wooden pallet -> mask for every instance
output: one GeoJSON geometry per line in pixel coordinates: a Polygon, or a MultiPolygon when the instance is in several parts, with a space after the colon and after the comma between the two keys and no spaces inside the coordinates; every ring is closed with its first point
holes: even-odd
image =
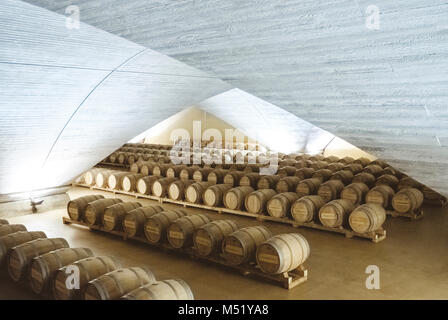
{"type": "Polygon", "coordinates": [[[95,190],[99,190],[111,192],[115,194],[123,194],[132,196],[137,198],[141,198],[155,200],[161,203],[171,203],[181,205],[184,207],[191,207],[214,211],[221,214],[226,213],[254,218],[261,222],[266,221],[288,224],[296,228],[303,227],[343,234],[348,238],[352,238],[354,237],[368,239],[375,243],[379,242],[386,239],[386,230],[382,229],[376,231],[363,234],[354,232],[354,231],[340,227],[341,228],[335,228],[327,227],[317,223],[306,223],[300,224],[293,220],[286,217],[284,218],[278,218],[267,215],[261,215],[239,210],[234,210],[222,207],[213,207],[202,204],[190,203],[190,202],[174,200],[167,198],[163,198],[151,195],[144,195],[133,192],[128,192],[120,190],[115,190],[82,184],[73,184],[76,186],[86,187],[95,190]]]}
{"type": "Polygon", "coordinates": [[[404,217],[413,220],[418,220],[423,218],[424,214],[424,212],[422,208],[420,208],[416,210],[411,212],[405,213],[401,213],[397,212],[394,210],[386,210],[386,213],[391,216],[395,218],[398,217],[404,217]]]}
{"type": "Polygon", "coordinates": [[[90,226],[83,222],[73,220],[67,217],[63,217],[63,224],[75,224],[87,227],[92,231],[100,231],[122,237],[125,240],[132,240],[144,243],[170,252],[174,252],[185,255],[195,259],[211,262],[237,271],[243,275],[259,278],[276,283],[288,290],[293,288],[306,281],[308,277],[308,270],[302,265],[294,270],[280,274],[268,274],[263,272],[255,263],[238,265],[229,264],[222,256],[202,256],[198,254],[194,248],[179,249],[171,247],[168,243],[162,243],[154,244],[141,237],[128,237],[126,233],[121,231],[109,231],[98,225],[90,226]]]}

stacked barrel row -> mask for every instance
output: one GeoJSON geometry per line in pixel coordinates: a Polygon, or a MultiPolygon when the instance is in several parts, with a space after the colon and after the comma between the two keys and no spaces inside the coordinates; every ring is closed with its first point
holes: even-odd
{"type": "Polygon", "coordinates": [[[308,257],[310,251],[308,241],[301,235],[296,233],[273,236],[269,230],[262,226],[239,228],[234,220],[211,220],[208,216],[201,214],[188,215],[184,210],[165,210],[159,205],[143,206],[137,202],[123,202],[119,199],[106,199],[102,198],[93,200],[93,196],[85,196],[68,202],[68,213],[71,219],[75,217],[91,226],[95,225],[100,226],[106,231],[120,231],[131,237],[144,237],[151,244],[169,244],[172,248],[183,249],[193,248],[199,256],[222,255],[230,265],[238,265],[257,261],[260,268],[266,273],[281,273],[293,270],[303,264],[308,257]]]}
{"type": "MultiPolygon", "coordinates": [[[[90,248],[70,248],[69,243],[64,238],[48,238],[43,231],[28,231],[24,225],[18,224],[10,224],[5,220],[0,220],[0,270],[5,270],[5,265],[12,281],[16,283],[27,283],[33,292],[44,297],[52,296],[58,300],[81,299],[99,299],[103,300],[120,299],[193,299],[193,295],[188,285],[182,280],[171,280],[157,281],[153,273],[147,267],[139,267],[123,268],[118,260],[109,256],[95,256],[90,248]]],[[[89,196],[84,201],[103,198],[101,196],[89,196]]]]}

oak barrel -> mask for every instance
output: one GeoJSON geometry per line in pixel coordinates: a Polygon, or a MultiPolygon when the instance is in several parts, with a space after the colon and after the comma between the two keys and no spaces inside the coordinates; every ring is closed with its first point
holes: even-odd
{"type": "Polygon", "coordinates": [[[322,183],[319,188],[317,194],[318,195],[326,202],[328,202],[332,200],[338,199],[340,196],[341,191],[344,189],[344,184],[339,180],[329,180],[329,181],[322,183]]]}
{"type": "Polygon", "coordinates": [[[345,170],[349,170],[355,175],[362,172],[363,168],[364,167],[360,164],[351,163],[351,164],[346,165],[342,168],[345,170]]]}
{"type": "Polygon", "coordinates": [[[383,168],[378,165],[371,164],[371,165],[366,166],[363,171],[371,174],[376,177],[380,176],[382,174],[383,170],[383,168]]]}
{"type": "Polygon", "coordinates": [[[223,199],[225,192],[226,192],[233,187],[232,186],[227,184],[218,184],[210,186],[206,189],[203,195],[203,200],[206,205],[214,207],[219,207],[223,206],[223,199]]]}
{"type": "Polygon", "coordinates": [[[331,170],[327,169],[321,169],[316,171],[315,171],[312,176],[312,178],[318,178],[322,180],[324,182],[330,179],[333,173],[331,170]]]}
{"type": "Polygon", "coordinates": [[[234,210],[239,210],[243,209],[244,205],[245,198],[246,198],[248,194],[252,193],[254,190],[252,187],[248,186],[241,186],[239,187],[233,188],[228,190],[224,195],[223,201],[226,208],[234,210]]]}
{"type": "Polygon", "coordinates": [[[216,169],[214,170],[208,174],[207,179],[208,182],[211,182],[217,184],[223,184],[225,175],[229,172],[229,170],[221,169],[216,169]]]}
{"type": "Polygon", "coordinates": [[[328,169],[332,171],[333,172],[337,172],[344,169],[345,165],[341,163],[336,162],[334,163],[330,163],[327,167],[326,169],[328,169]]]}
{"type": "Polygon", "coordinates": [[[258,246],[256,253],[256,260],[258,265],[264,273],[274,274],[278,274],[291,271],[298,268],[300,266],[307,260],[310,254],[310,247],[308,242],[302,234],[294,233],[289,233],[287,234],[280,234],[272,237],[258,246]]]}
{"type": "Polygon", "coordinates": [[[385,209],[381,206],[373,203],[368,203],[356,207],[350,215],[349,220],[349,224],[353,231],[359,233],[363,233],[375,231],[380,229],[386,218],[386,213],[385,209]]]}
{"type": "Polygon", "coordinates": [[[365,157],[360,157],[362,158],[359,158],[353,161],[353,163],[361,164],[364,167],[368,166],[372,161],[369,159],[365,157]]]}
{"type": "Polygon", "coordinates": [[[167,232],[167,238],[169,243],[175,248],[179,248],[188,247],[193,244],[193,236],[195,231],[200,227],[210,222],[210,219],[206,216],[202,214],[196,214],[194,215],[184,216],[172,222],[169,226],[167,232]]]}
{"type": "Polygon", "coordinates": [[[399,190],[407,188],[413,188],[417,189],[422,190],[424,185],[414,179],[410,177],[405,177],[399,180],[398,188],[399,190]]]}
{"type": "Polygon", "coordinates": [[[124,202],[120,199],[110,198],[106,199],[100,199],[89,203],[86,208],[85,213],[85,222],[89,225],[101,224],[105,209],[110,206],[119,203],[124,202]]]}
{"type": "Polygon", "coordinates": [[[151,216],[164,210],[161,206],[155,205],[140,207],[128,212],[123,221],[123,229],[128,236],[132,237],[136,236],[140,236],[144,234],[144,227],[146,220],[150,218],[151,216]]]}
{"type": "Polygon", "coordinates": [[[394,189],[398,186],[399,182],[398,178],[393,175],[388,174],[384,174],[379,177],[378,177],[376,181],[376,185],[387,185],[394,189]]]}
{"type": "Polygon", "coordinates": [[[353,183],[358,182],[364,183],[365,184],[370,188],[372,188],[376,181],[375,176],[370,173],[366,172],[362,172],[355,175],[352,181],[353,183]]]}
{"type": "Polygon", "coordinates": [[[328,163],[324,161],[315,161],[317,162],[313,162],[310,166],[310,168],[312,168],[316,170],[325,169],[328,165],[328,163]]]}
{"type": "Polygon", "coordinates": [[[6,225],[0,225],[0,237],[13,233],[20,231],[27,231],[27,229],[24,225],[20,224],[8,224],[6,225]]]}
{"type": "Polygon", "coordinates": [[[177,209],[175,210],[163,211],[153,215],[145,222],[144,228],[145,236],[148,241],[152,243],[158,243],[166,240],[166,231],[169,225],[174,221],[183,216],[185,216],[188,214],[183,210],[177,209]]]}
{"type": "Polygon", "coordinates": [[[345,185],[346,185],[350,184],[354,176],[352,172],[349,170],[341,170],[339,171],[334,173],[330,178],[330,180],[339,180],[345,185]]]}
{"type": "Polygon", "coordinates": [[[278,193],[291,192],[295,192],[296,189],[301,180],[299,177],[293,176],[287,176],[289,177],[284,177],[280,179],[276,186],[276,190],[278,193]]]}
{"type": "Polygon", "coordinates": [[[105,230],[110,231],[116,230],[121,232],[123,224],[123,221],[126,215],[131,211],[142,206],[139,202],[121,202],[123,203],[118,203],[110,206],[105,209],[103,216],[103,226],[105,230]]]}
{"type": "Polygon", "coordinates": [[[122,189],[122,181],[125,176],[129,174],[129,172],[113,172],[115,173],[111,173],[108,178],[108,186],[109,188],[114,190],[118,190],[122,189]]]}
{"type": "Polygon", "coordinates": [[[197,166],[189,166],[191,167],[186,167],[183,169],[181,171],[179,175],[182,180],[189,180],[193,179],[193,175],[195,171],[199,169],[199,167],[197,166]]]}
{"type": "Polygon", "coordinates": [[[310,179],[305,179],[301,181],[300,182],[297,186],[296,189],[296,193],[306,195],[312,195],[317,194],[317,192],[319,188],[322,183],[322,180],[318,178],[308,178],[310,179]]]}
{"type": "Polygon", "coordinates": [[[152,171],[152,175],[162,177],[166,177],[167,171],[171,166],[172,165],[166,164],[155,164],[152,171]]]}
{"type": "Polygon", "coordinates": [[[166,197],[168,192],[168,188],[171,183],[177,180],[175,179],[177,178],[162,178],[160,179],[159,179],[152,184],[152,191],[153,195],[160,197],[166,197]]]}
{"type": "Polygon", "coordinates": [[[297,168],[292,166],[284,166],[286,167],[282,167],[277,171],[277,175],[281,177],[292,176],[294,175],[297,170],[297,168]]]}
{"type": "Polygon", "coordinates": [[[99,172],[105,169],[94,168],[96,169],[94,169],[88,170],[84,175],[84,180],[85,184],[90,185],[88,186],[93,186],[95,183],[95,178],[98,172],[99,172]]]}
{"type": "Polygon", "coordinates": [[[56,300],[71,300],[83,298],[83,293],[89,281],[96,279],[102,275],[122,267],[121,265],[115,258],[107,256],[97,256],[78,260],[56,271],[53,284],[53,295],[56,300]],[[73,270],[79,270],[79,289],[76,289],[73,279],[73,270]]]}
{"type": "Polygon", "coordinates": [[[29,283],[33,292],[40,295],[48,292],[51,287],[51,282],[54,280],[57,270],[69,264],[79,260],[93,256],[92,250],[88,248],[61,248],[41,255],[33,259],[30,264],[29,275],[29,283]]]}
{"type": "Polygon", "coordinates": [[[194,234],[193,239],[195,249],[197,253],[203,256],[206,256],[217,253],[221,250],[222,242],[226,236],[237,230],[238,228],[237,224],[232,220],[215,220],[204,225],[197,229],[194,234]]]}
{"type": "Polygon", "coordinates": [[[383,184],[376,186],[370,190],[369,191],[366,196],[366,203],[374,203],[379,205],[383,207],[384,208],[388,208],[391,206],[391,202],[393,197],[395,193],[393,189],[390,186],[383,184]]]}
{"type": "Polygon", "coordinates": [[[67,211],[70,218],[70,219],[78,221],[82,221],[84,219],[85,213],[86,208],[89,203],[99,199],[104,199],[104,196],[100,195],[87,195],[89,196],[85,196],[78,198],[74,199],[68,202],[67,207],[67,211]]]}
{"type": "Polygon", "coordinates": [[[210,168],[201,168],[196,170],[195,170],[193,174],[193,180],[195,180],[197,182],[207,181],[207,178],[209,174],[214,170],[210,168]]]}
{"type": "Polygon", "coordinates": [[[264,175],[266,176],[261,176],[257,184],[257,189],[275,189],[276,186],[281,177],[277,175],[264,175]]]}
{"type": "Polygon", "coordinates": [[[185,192],[185,198],[187,202],[194,203],[201,203],[203,199],[203,195],[206,189],[214,184],[210,182],[197,182],[188,186],[185,192]]]}
{"type": "Polygon", "coordinates": [[[260,175],[257,173],[247,173],[249,174],[245,174],[239,181],[239,186],[251,186],[252,188],[256,188],[259,180],[260,179],[260,175]]]}
{"type": "Polygon", "coordinates": [[[10,224],[8,223],[10,222],[4,219],[0,219],[0,225],[10,224]]]}
{"type": "Polygon", "coordinates": [[[29,265],[33,258],[53,250],[64,248],[68,248],[69,246],[68,242],[62,238],[40,238],[16,246],[10,249],[7,255],[7,260],[8,272],[12,280],[16,282],[23,280],[28,270],[29,265]]]}
{"type": "Polygon", "coordinates": [[[278,193],[275,190],[271,189],[259,189],[247,195],[245,199],[245,207],[248,212],[256,214],[263,214],[267,213],[266,208],[267,202],[278,193]]]}
{"type": "Polygon", "coordinates": [[[340,159],[338,162],[346,164],[349,164],[355,161],[355,159],[351,157],[347,156],[345,157],[340,159]]]}
{"type": "Polygon", "coordinates": [[[423,202],[424,198],[423,194],[420,190],[413,188],[407,188],[401,190],[395,194],[392,200],[392,205],[395,211],[401,213],[405,213],[412,212],[420,208],[423,202]]]}
{"type": "Polygon", "coordinates": [[[267,210],[270,216],[279,218],[288,216],[290,212],[291,205],[299,198],[298,194],[294,192],[283,192],[285,193],[280,193],[274,196],[268,201],[266,206],[267,210]]]}
{"type": "Polygon", "coordinates": [[[125,176],[124,176],[122,180],[122,189],[127,192],[132,192],[136,191],[137,185],[137,183],[139,179],[144,177],[144,175],[142,174],[129,174],[125,176]]]}
{"type": "Polygon", "coordinates": [[[166,177],[169,178],[179,178],[182,169],[186,168],[186,166],[184,165],[173,165],[168,168],[166,172],[166,177]]]}
{"type": "Polygon", "coordinates": [[[225,175],[224,179],[224,183],[227,184],[229,184],[233,186],[238,186],[240,179],[246,174],[241,171],[230,171],[225,175]]]}
{"type": "Polygon", "coordinates": [[[168,190],[168,195],[170,199],[175,200],[184,200],[185,198],[185,192],[188,186],[196,182],[193,180],[176,180],[169,185],[168,190]]]}
{"type": "Polygon", "coordinates": [[[153,184],[161,177],[155,176],[145,176],[147,177],[140,178],[137,182],[137,189],[138,193],[142,194],[147,195],[151,194],[153,184]]]}
{"type": "Polygon", "coordinates": [[[108,186],[108,179],[110,175],[111,174],[117,171],[109,170],[101,170],[96,174],[95,181],[95,185],[98,187],[103,188],[107,188],[108,186]]]}
{"type": "Polygon", "coordinates": [[[337,199],[339,200],[334,200],[327,203],[319,209],[319,219],[321,223],[325,226],[334,228],[344,226],[346,226],[348,221],[348,217],[355,207],[353,203],[347,200],[341,199],[337,199]]]}
{"type": "Polygon", "coordinates": [[[102,275],[95,279],[90,281],[86,286],[84,296],[85,300],[115,300],[120,298],[124,295],[144,285],[155,283],[156,279],[153,273],[147,267],[132,267],[130,268],[123,268],[112,271],[102,275]]]}
{"type": "Polygon", "coordinates": [[[140,173],[144,175],[144,176],[148,176],[153,174],[153,169],[155,165],[154,163],[144,163],[146,164],[142,164],[142,166],[140,168],[140,173]]]}
{"type": "Polygon", "coordinates": [[[186,282],[182,280],[178,279],[170,279],[168,280],[158,281],[152,284],[145,285],[138,288],[125,295],[120,299],[124,300],[194,300],[194,296],[190,288],[186,282]]]}
{"type": "Polygon", "coordinates": [[[349,200],[350,201],[356,205],[358,205],[364,202],[366,194],[370,191],[367,185],[363,183],[352,183],[344,188],[341,192],[341,199],[349,200]]]}
{"type": "Polygon", "coordinates": [[[321,197],[317,195],[308,195],[310,196],[305,196],[298,199],[291,205],[291,215],[294,220],[300,223],[309,223],[318,220],[318,214],[321,207],[325,205],[325,201],[321,197]]]}
{"type": "Polygon", "coordinates": [[[0,237],[0,267],[3,266],[6,261],[6,257],[9,249],[21,244],[37,239],[42,238],[46,238],[46,233],[39,231],[20,231],[13,233],[0,237]]]}

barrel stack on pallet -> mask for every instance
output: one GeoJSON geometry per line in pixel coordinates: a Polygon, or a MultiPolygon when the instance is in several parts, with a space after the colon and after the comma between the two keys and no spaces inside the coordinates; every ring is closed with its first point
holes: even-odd
{"type": "MultiPolygon", "coordinates": [[[[25,226],[17,224],[9,224],[7,220],[0,219],[0,272],[8,272],[10,278],[14,283],[28,286],[35,294],[45,298],[53,298],[57,300],[90,299],[106,300],[121,299],[146,300],[174,300],[178,299],[189,300],[194,299],[191,289],[183,280],[177,279],[158,281],[150,270],[144,267],[123,268],[120,262],[113,257],[105,256],[95,256],[90,248],[71,248],[67,240],[60,238],[48,238],[43,231],[27,231],[25,226]],[[78,278],[73,277],[77,274],[78,278]]],[[[70,202],[67,206],[67,211],[70,217],[76,217],[80,221],[85,219],[83,212],[89,203],[102,199],[102,197],[85,196],[70,202]]]]}
{"type": "MultiPolygon", "coordinates": [[[[285,287],[289,289],[307,280],[307,271],[303,265],[309,255],[309,245],[304,237],[296,233],[273,236],[267,228],[260,226],[256,227],[240,228],[233,220],[211,220],[208,216],[201,214],[188,215],[184,210],[165,210],[159,205],[143,206],[137,202],[120,202],[107,206],[94,204],[100,202],[105,203],[105,199],[96,199],[84,206],[86,200],[82,197],[71,201],[78,204],[82,203],[84,207],[94,206],[96,210],[96,219],[89,220],[86,214],[84,220],[63,219],[64,223],[68,224],[72,223],[86,226],[93,230],[98,230],[118,235],[126,239],[135,240],[210,261],[263,278],[276,281],[285,287]],[[111,220],[106,219],[108,212],[114,212],[120,217],[111,227],[111,220]],[[281,241],[286,241],[284,245],[277,246],[281,241]],[[256,251],[262,246],[261,252],[256,251]]],[[[110,292],[105,292],[102,283],[112,279],[99,279],[86,288],[86,298],[116,298],[124,293],[118,290],[120,286],[110,292]]],[[[148,284],[152,281],[151,275],[140,269],[133,273],[140,274],[148,284]]],[[[77,205],[69,204],[72,212],[77,205]]],[[[68,295],[62,291],[61,296],[68,295]]],[[[145,289],[140,294],[144,295],[145,289]]]]}

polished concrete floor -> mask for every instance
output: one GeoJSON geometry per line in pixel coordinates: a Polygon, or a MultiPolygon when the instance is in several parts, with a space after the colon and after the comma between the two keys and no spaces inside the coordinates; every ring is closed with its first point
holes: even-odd
{"type": "MultiPolygon", "coordinates": [[[[308,240],[311,247],[311,255],[305,266],[309,269],[309,280],[290,291],[255,278],[247,277],[220,266],[163,251],[144,244],[122,240],[118,237],[98,232],[91,232],[85,227],[62,224],[62,217],[66,215],[65,208],[35,214],[9,218],[10,223],[22,223],[30,230],[41,230],[46,232],[48,237],[65,237],[73,247],[90,247],[96,255],[113,255],[119,258],[125,266],[148,265],[159,279],[178,278],[184,279],[191,287],[197,299],[448,299],[448,209],[426,207],[424,220],[416,221],[389,217],[385,224],[388,235],[385,241],[375,244],[367,240],[357,238],[347,239],[343,235],[311,229],[295,229],[289,226],[276,223],[265,223],[275,234],[300,231],[308,240]],[[380,290],[367,289],[365,283],[368,276],[365,272],[368,265],[377,265],[380,271],[380,290]]],[[[37,299],[25,286],[14,286],[2,270],[0,274],[0,299],[37,299]]],[[[212,218],[228,218],[236,220],[241,226],[258,225],[257,220],[231,215],[221,215],[203,210],[189,208],[189,212],[199,212],[208,214],[212,218]]],[[[71,199],[87,194],[99,193],[109,197],[115,197],[110,193],[81,188],[71,188],[68,193],[71,199]]],[[[124,200],[135,202],[135,198],[123,195],[116,195],[124,200]]],[[[142,204],[154,204],[155,201],[139,199],[142,204]]],[[[172,204],[163,204],[167,208],[178,207],[172,204]]]]}

